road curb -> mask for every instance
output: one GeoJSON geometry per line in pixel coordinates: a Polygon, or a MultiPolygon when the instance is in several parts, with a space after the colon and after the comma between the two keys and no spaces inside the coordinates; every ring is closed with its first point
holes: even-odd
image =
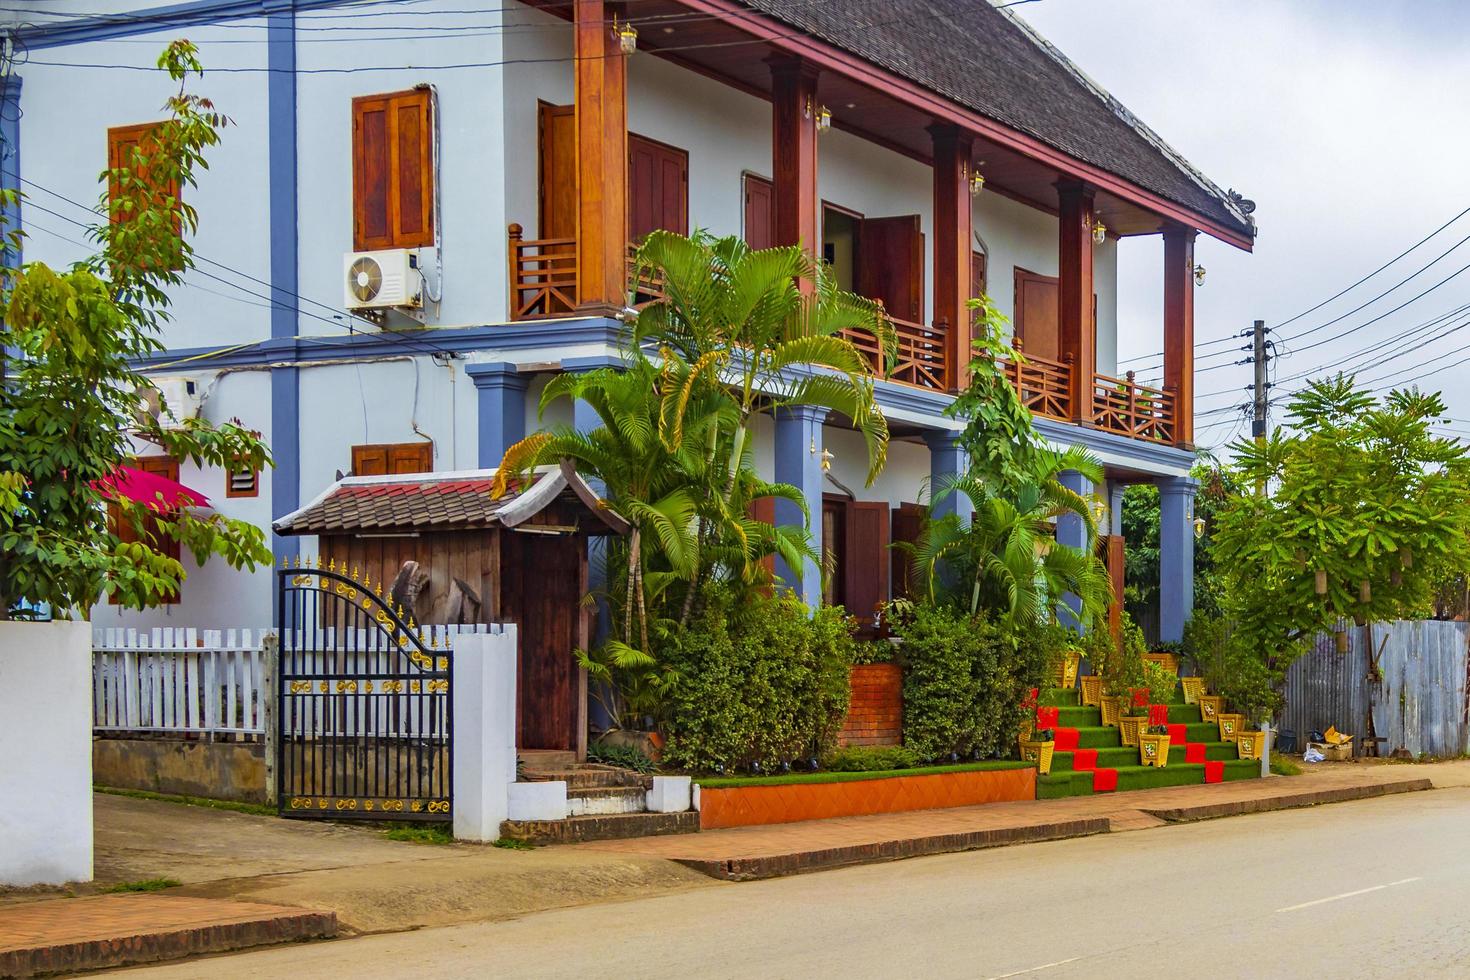
{"type": "Polygon", "coordinates": [[[893,861],[908,858],[1102,834],[1110,831],[1110,822],[1105,816],[1036,824],[866,843],[759,857],[723,859],[672,858],[678,863],[718,879],[732,881],[748,881],[858,865],[893,861]]]}
{"type": "Polygon", "coordinates": [[[1403,793],[1431,790],[1435,787],[1429,778],[1421,778],[1325,789],[1311,790],[1271,797],[1200,804],[1173,808],[1159,808],[1139,807],[1140,811],[1170,823],[1187,822],[1374,798],[1403,793]]]}

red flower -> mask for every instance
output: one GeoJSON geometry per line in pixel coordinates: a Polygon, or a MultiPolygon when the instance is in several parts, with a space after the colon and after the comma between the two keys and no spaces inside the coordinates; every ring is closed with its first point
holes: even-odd
{"type": "Polygon", "coordinates": [[[1149,691],[1146,689],[1134,689],[1132,692],[1132,703],[1136,706],[1142,706],[1149,704],[1149,691]]]}

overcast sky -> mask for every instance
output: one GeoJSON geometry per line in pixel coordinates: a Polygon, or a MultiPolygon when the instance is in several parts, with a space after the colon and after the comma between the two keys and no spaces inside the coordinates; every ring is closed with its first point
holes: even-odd
{"type": "MultiPolygon", "coordinates": [[[[1206,285],[1196,293],[1196,344],[1238,333],[1258,317],[1275,326],[1325,300],[1408,248],[1470,205],[1470,1],[1440,0],[1037,0],[1012,8],[1215,181],[1257,201],[1258,241],[1253,255],[1201,236],[1196,259],[1208,269],[1206,285]]],[[[1369,323],[1470,263],[1470,241],[1429,266],[1429,262],[1470,234],[1470,213],[1427,243],[1334,302],[1281,327],[1274,336],[1290,354],[1276,364],[1278,398],[1302,383],[1291,377],[1343,360],[1364,379],[1444,390],[1456,427],[1470,440],[1470,363],[1427,374],[1470,355],[1470,308],[1368,353],[1357,353],[1470,304],[1470,269],[1396,312],[1369,323]],[[1427,265],[1420,275],[1358,312],[1350,312],[1427,265]]],[[[1120,253],[1120,359],[1161,351],[1161,243],[1157,237],[1124,240],[1120,253]]],[[[1198,444],[1211,447],[1242,431],[1234,415],[1201,413],[1245,402],[1250,366],[1215,367],[1246,356],[1229,343],[1197,347],[1198,427],[1198,444]]],[[[1158,358],[1128,363],[1144,379],[1157,377],[1158,358]]]]}

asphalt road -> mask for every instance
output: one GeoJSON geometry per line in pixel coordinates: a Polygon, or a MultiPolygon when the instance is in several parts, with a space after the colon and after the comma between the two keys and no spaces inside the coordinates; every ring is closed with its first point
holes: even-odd
{"type": "Polygon", "coordinates": [[[1448,789],[1345,804],[841,870],[777,880],[702,888],[674,895],[540,913],[513,921],[455,926],[205,959],[128,972],[136,976],[253,978],[352,977],[804,977],[1015,977],[1156,980],[1169,977],[1235,978],[1470,977],[1470,789],[1448,789]]]}

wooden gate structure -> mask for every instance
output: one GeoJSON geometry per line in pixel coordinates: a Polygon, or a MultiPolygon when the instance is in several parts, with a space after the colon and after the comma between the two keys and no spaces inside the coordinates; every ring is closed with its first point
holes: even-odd
{"type": "Polygon", "coordinates": [[[452,817],[452,651],[422,640],[412,619],[382,594],[382,582],[375,590],[331,561],[324,567],[295,567],[278,569],[278,620],[280,629],[278,739],[279,809],[283,817],[420,821],[449,821],[452,817]]]}

